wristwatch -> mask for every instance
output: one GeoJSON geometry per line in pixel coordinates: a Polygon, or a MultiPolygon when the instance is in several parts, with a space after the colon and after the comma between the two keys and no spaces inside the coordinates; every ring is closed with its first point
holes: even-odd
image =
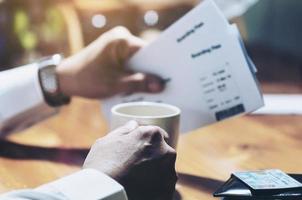
{"type": "Polygon", "coordinates": [[[71,98],[65,95],[60,91],[60,87],[58,79],[56,72],[56,68],[58,64],[60,64],[63,59],[63,56],[62,56],[58,54],[52,56],[44,58],[43,58],[37,62],[37,63],[39,67],[38,74],[41,87],[46,103],[52,107],[57,107],[68,104],[69,103],[71,98]]]}

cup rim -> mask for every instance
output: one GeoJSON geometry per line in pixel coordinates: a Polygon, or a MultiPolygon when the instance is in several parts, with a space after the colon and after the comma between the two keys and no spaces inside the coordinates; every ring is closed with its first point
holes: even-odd
{"type": "Polygon", "coordinates": [[[137,102],[121,103],[116,105],[111,108],[111,112],[112,114],[124,117],[134,118],[147,119],[164,118],[168,118],[178,116],[181,114],[181,110],[176,106],[164,103],[152,102],[144,101],[140,101],[142,102],[137,102]],[[174,111],[176,111],[172,114],[163,115],[153,116],[140,116],[128,114],[121,113],[117,111],[117,109],[129,106],[143,106],[145,105],[152,106],[156,106],[166,108],[168,108],[174,111]]]}

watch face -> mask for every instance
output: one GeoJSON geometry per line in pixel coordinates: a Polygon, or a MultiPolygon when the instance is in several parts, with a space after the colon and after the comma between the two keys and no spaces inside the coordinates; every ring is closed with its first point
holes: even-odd
{"type": "Polygon", "coordinates": [[[41,87],[44,98],[47,104],[52,107],[56,107],[64,105],[70,102],[70,97],[66,96],[62,93],[60,91],[58,79],[56,72],[56,67],[61,61],[62,57],[58,55],[54,55],[54,56],[42,59],[38,64],[39,68],[38,74],[41,87]]]}
{"type": "Polygon", "coordinates": [[[51,94],[53,94],[57,93],[58,89],[58,85],[55,72],[55,66],[50,66],[43,68],[40,73],[40,76],[42,84],[43,89],[47,92],[51,94]]]}

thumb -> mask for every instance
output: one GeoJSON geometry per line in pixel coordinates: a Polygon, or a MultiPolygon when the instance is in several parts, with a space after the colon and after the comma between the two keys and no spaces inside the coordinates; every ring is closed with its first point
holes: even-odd
{"type": "Polygon", "coordinates": [[[120,82],[120,92],[124,92],[127,94],[138,92],[157,93],[162,91],[164,88],[164,82],[161,78],[157,76],[152,74],[136,73],[123,77],[120,82]]]}

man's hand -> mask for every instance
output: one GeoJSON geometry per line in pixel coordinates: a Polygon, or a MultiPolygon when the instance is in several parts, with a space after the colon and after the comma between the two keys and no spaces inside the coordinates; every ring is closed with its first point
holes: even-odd
{"type": "Polygon", "coordinates": [[[78,53],[64,60],[57,68],[57,72],[59,79],[60,90],[66,95],[71,96],[80,96],[88,98],[103,98],[112,96],[118,93],[149,92],[153,93],[160,92],[163,88],[162,80],[156,76],[148,74],[139,73],[135,73],[124,67],[129,58],[139,49],[144,46],[144,42],[140,39],[134,36],[125,28],[121,27],[117,27],[105,33],[87,47],[78,53]]]}
{"type": "Polygon", "coordinates": [[[175,169],[176,153],[165,141],[168,136],[166,132],[158,127],[152,126],[139,126],[137,122],[131,121],[125,125],[111,132],[103,138],[98,140],[93,146],[84,163],[84,168],[92,168],[107,174],[122,184],[125,188],[128,196],[130,200],[171,200],[174,194],[177,177],[175,169]]]}

